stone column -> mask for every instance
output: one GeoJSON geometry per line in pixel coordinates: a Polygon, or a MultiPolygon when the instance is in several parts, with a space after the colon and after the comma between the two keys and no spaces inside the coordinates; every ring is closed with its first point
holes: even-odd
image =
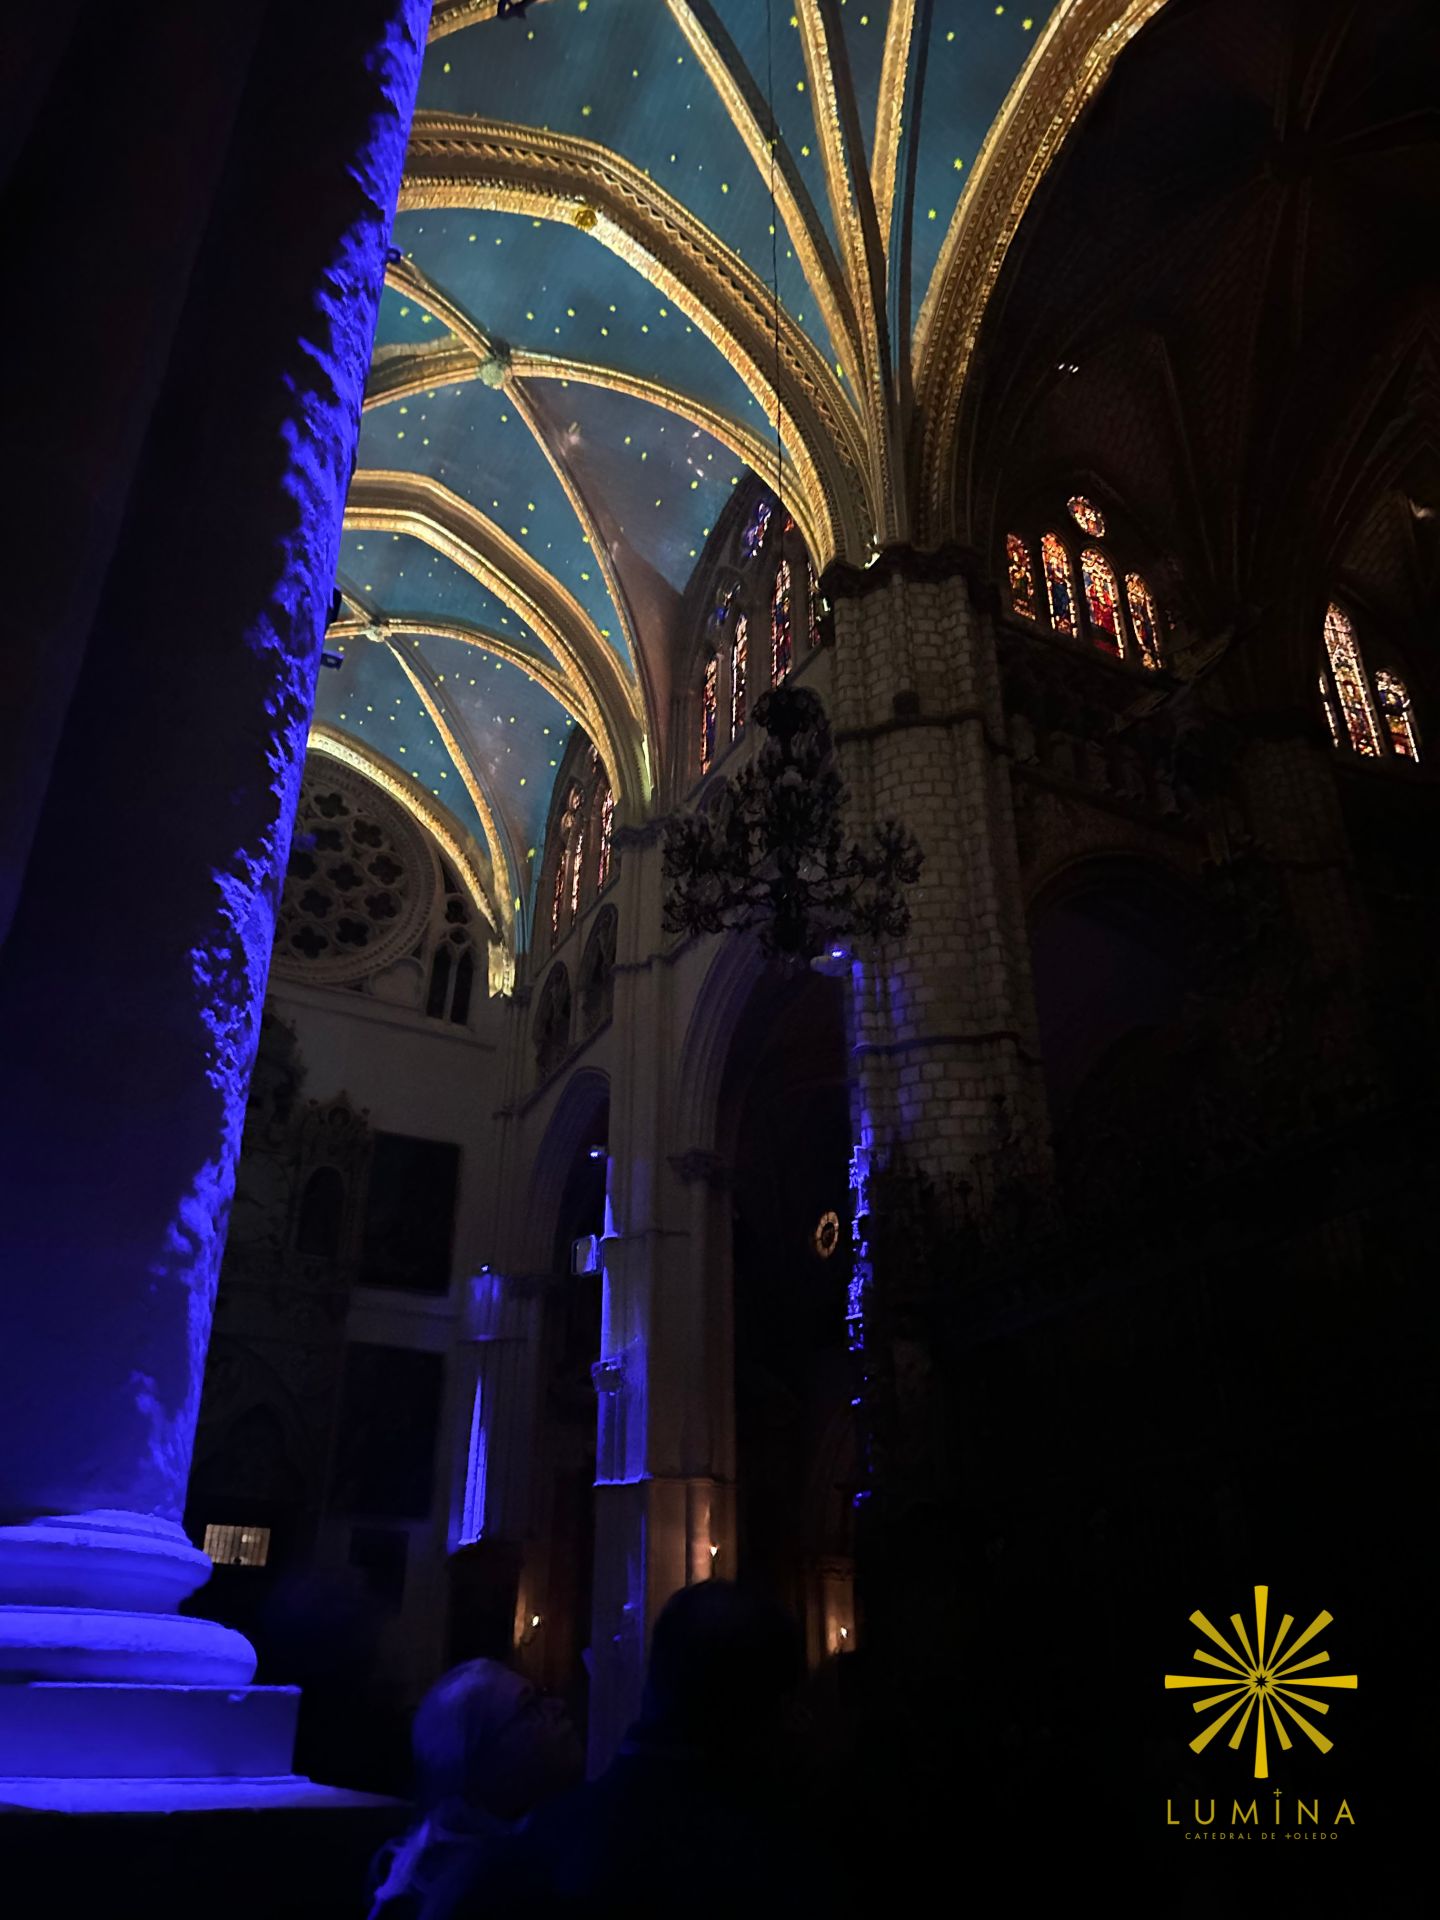
{"type": "Polygon", "coordinates": [[[854,1051],[859,1112],[858,1145],[873,1155],[902,1152],[913,1166],[939,1180],[976,1177],[978,1160],[1024,1131],[1043,1153],[1046,1113],[1015,832],[1009,755],[993,628],[973,595],[959,556],[894,550],[866,570],[832,569],[824,585],[834,607],[837,652],[833,722],[857,831],[894,817],[915,832],[925,856],[908,935],[856,974],[854,1051]]]}
{"type": "MultiPolygon", "coordinates": [[[[136,363],[138,421],[97,421],[96,473],[123,475],[123,497],[73,524],[74,551],[51,574],[68,622],[55,662],[65,693],[28,770],[19,900],[0,962],[0,1263],[8,1296],[0,1370],[0,1678],[244,1684],[254,1660],[241,1636],[173,1612],[210,1570],[179,1526],[215,1287],[359,415],[429,9],[428,0],[320,0],[303,8],[241,0],[211,34],[191,36],[173,85],[138,93],[114,133],[175,172],[189,267],[167,297],[168,350],[136,363]]],[[[101,272],[58,382],[68,389],[123,360],[101,272]]],[[[117,242],[145,257],[155,238],[156,203],[145,193],[113,207],[117,242]]],[[[127,145],[95,149],[82,117],[70,132],[98,176],[149,177],[127,145]]],[[[0,1712],[13,1730],[31,1689],[0,1685],[0,1712]]],[[[201,1739],[173,1771],[224,1772],[201,1739]]],[[[0,1773],[26,1773],[24,1740],[6,1732],[0,1773]]],[[[131,23],[128,36],[164,66],[173,49],[131,23]]],[[[61,173],[52,244],[69,247],[61,173]]],[[[54,143],[54,117],[39,114],[31,137],[54,143]]],[[[78,1709],[78,1740],[98,1706],[88,1695],[78,1709]]],[[[96,1734],[100,1774],[113,1750],[96,1734]]]]}
{"type": "Polygon", "coordinates": [[[907,935],[855,960],[851,1011],[854,1221],[850,1316],[868,1483],[856,1521],[869,1739],[889,1759],[873,1784],[892,1814],[922,1803],[935,1784],[915,1757],[930,1752],[932,1724],[965,1725],[964,1677],[957,1669],[957,1544],[963,1537],[967,1476],[984,1477],[984,1463],[961,1459],[956,1415],[962,1390],[957,1309],[973,1276],[973,1236],[1018,1172],[1042,1186],[1048,1174],[1048,1129],[1015,830],[1009,751],[992,623],[970,584],[965,556],[892,550],[863,572],[832,568],[824,584],[834,609],[836,656],[832,720],[857,834],[890,817],[915,833],[925,858],[907,935]]]}
{"type": "Polygon", "coordinates": [[[734,1572],[733,1423],[727,1244],[721,1272],[716,1243],[729,1237],[713,1153],[677,1153],[672,1131],[674,1056],[663,1040],[676,1030],[675,981],[660,938],[661,873],[657,834],[648,828],[616,835],[623,865],[613,1033],[621,1040],[612,1083],[601,1363],[597,1369],[598,1425],[590,1754],[592,1771],[604,1765],[639,1708],[649,1630],[668,1596],[714,1570],[734,1572]]]}

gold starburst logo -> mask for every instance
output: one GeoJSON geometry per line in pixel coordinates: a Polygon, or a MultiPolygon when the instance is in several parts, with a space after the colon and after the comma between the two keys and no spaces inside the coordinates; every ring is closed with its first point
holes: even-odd
{"type": "Polygon", "coordinates": [[[1308,1671],[1328,1664],[1329,1654],[1317,1650],[1301,1658],[1302,1652],[1332,1621],[1333,1615],[1324,1610],[1293,1640],[1288,1638],[1295,1619],[1285,1613],[1270,1644],[1266,1645],[1268,1586],[1255,1586],[1254,1646],[1239,1613],[1229,1616],[1243,1654],[1198,1610],[1189,1616],[1191,1623],[1225,1654],[1225,1659],[1197,1647],[1193,1659],[1216,1671],[1204,1676],[1165,1675],[1165,1689],[1204,1688],[1219,1689],[1192,1703],[1197,1715],[1218,1708],[1216,1716],[1189,1745],[1199,1754],[1238,1713],[1239,1717],[1227,1745],[1238,1752],[1253,1717],[1255,1732],[1255,1779],[1268,1778],[1267,1717],[1283,1750],[1290,1751],[1292,1744],[1282,1713],[1324,1754],[1334,1744],[1299,1709],[1303,1707],[1327,1716],[1330,1706],[1301,1688],[1358,1688],[1358,1676],[1324,1676],[1308,1671]]]}

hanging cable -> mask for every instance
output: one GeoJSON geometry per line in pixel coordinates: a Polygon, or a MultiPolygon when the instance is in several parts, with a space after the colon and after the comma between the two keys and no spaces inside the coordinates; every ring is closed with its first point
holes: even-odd
{"type": "Polygon", "coordinates": [[[778,215],[777,176],[779,131],[775,105],[774,62],[774,0],[766,0],[767,102],[769,121],[769,176],[773,342],[772,388],[774,400],[775,450],[775,494],[778,509],[784,510],[783,469],[783,444],[780,383],[781,359],[780,297],[778,287],[778,215]]]}

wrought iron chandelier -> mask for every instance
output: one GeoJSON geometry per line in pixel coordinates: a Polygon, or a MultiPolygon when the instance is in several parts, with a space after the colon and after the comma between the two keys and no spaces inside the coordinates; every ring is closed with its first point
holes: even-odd
{"type": "Polygon", "coordinates": [[[781,684],[758,701],[752,718],[767,736],[758,754],[736,775],[711,789],[701,810],[669,821],[663,846],[666,930],[685,934],[754,931],[768,956],[796,966],[845,951],[845,941],[903,936],[911,921],[905,890],[919,879],[923,856],[914,836],[897,821],[881,822],[866,841],[846,841],[842,824],[846,792],[837,767],[825,708],[815,692],[781,684]]]}

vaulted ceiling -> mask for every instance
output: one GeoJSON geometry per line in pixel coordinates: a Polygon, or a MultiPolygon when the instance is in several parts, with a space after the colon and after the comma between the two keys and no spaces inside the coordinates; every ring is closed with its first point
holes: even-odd
{"type": "Polygon", "coordinates": [[[523,950],[550,793],[570,730],[581,727],[600,749],[626,819],[643,817],[665,749],[679,603],[723,508],[749,473],[780,489],[820,566],[839,556],[859,564],[889,540],[945,537],[941,460],[916,423],[953,421],[984,301],[1034,187],[1115,57],[1163,0],[683,0],[538,0],[498,18],[496,0],[437,0],[376,344],[339,576],[344,605],[328,643],[344,664],[321,677],[317,720],[447,809],[480,850],[501,924],[523,950]]]}

